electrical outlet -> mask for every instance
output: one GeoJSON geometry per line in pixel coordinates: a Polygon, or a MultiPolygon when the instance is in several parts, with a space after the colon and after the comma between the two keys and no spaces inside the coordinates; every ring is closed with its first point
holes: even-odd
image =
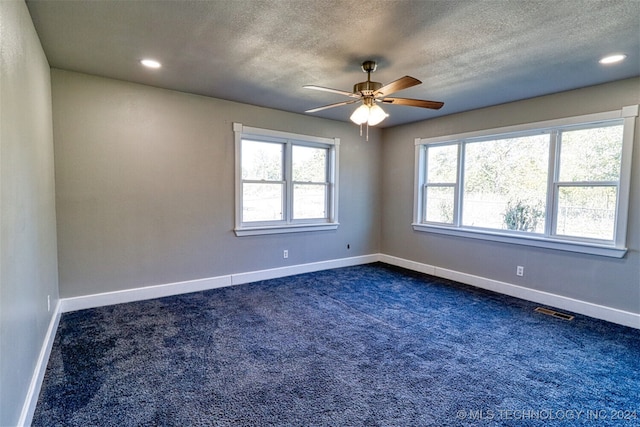
{"type": "Polygon", "coordinates": [[[516,273],[517,276],[523,276],[524,274],[524,267],[522,266],[517,266],[516,273]]]}
{"type": "Polygon", "coordinates": [[[47,309],[49,313],[51,309],[50,299],[50,295],[47,295],[47,309]]]}
{"type": "Polygon", "coordinates": [[[283,253],[283,258],[286,259],[288,258],[289,254],[288,255],[288,250],[284,250],[283,253]]]}

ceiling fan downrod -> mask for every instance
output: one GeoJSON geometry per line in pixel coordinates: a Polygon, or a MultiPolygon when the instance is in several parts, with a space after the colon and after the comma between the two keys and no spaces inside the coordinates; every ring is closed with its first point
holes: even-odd
{"type": "Polygon", "coordinates": [[[370,77],[371,73],[375,71],[377,67],[376,61],[366,61],[362,63],[362,71],[367,73],[367,81],[354,84],[353,93],[360,94],[364,97],[373,97],[374,92],[382,87],[382,83],[376,82],[371,81],[370,77]]]}

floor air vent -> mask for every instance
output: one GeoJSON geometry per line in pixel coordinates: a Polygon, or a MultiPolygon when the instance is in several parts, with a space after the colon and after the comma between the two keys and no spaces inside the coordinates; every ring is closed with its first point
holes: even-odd
{"type": "Polygon", "coordinates": [[[549,309],[541,307],[538,307],[534,310],[537,312],[552,316],[558,318],[565,320],[570,321],[574,319],[574,316],[559,312],[549,309]]]}

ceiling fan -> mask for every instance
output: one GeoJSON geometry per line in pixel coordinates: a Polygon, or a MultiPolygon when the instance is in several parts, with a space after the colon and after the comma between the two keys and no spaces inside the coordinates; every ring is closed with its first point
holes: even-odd
{"type": "Polygon", "coordinates": [[[312,113],[335,107],[356,103],[362,101],[362,105],[355,110],[350,118],[355,123],[359,125],[375,126],[384,120],[388,115],[377,103],[402,105],[439,110],[444,104],[443,102],[404,98],[387,97],[391,94],[420,84],[420,80],[410,76],[405,76],[383,86],[380,82],[371,81],[371,73],[375,71],[377,66],[376,62],[368,60],[362,63],[362,71],[367,73],[367,80],[354,85],[352,92],[312,85],[305,85],[303,88],[340,94],[352,98],[351,100],[335,103],[307,110],[306,113],[312,113]]]}

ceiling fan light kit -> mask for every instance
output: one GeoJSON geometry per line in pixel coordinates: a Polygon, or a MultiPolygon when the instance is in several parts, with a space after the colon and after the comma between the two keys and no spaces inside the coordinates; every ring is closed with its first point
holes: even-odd
{"type": "Polygon", "coordinates": [[[388,115],[377,103],[395,104],[433,109],[440,109],[444,104],[443,102],[401,98],[387,98],[386,95],[421,84],[421,81],[413,77],[405,76],[383,86],[380,82],[371,81],[370,74],[376,70],[377,66],[376,61],[364,61],[362,65],[362,71],[367,73],[367,80],[355,84],[352,92],[312,85],[303,86],[304,88],[334,93],[353,98],[352,100],[340,102],[308,110],[306,112],[311,113],[340,106],[356,103],[362,101],[362,105],[355,110],[350,117],[351,122],[360,125],[362,134],[362,125],[367,124],[367,141],[368,139],[368,126],[374,126],[382,122],[388,115]]]}
{"type": "Polygon", "coordinates": [[[389,115],[371,99],[364,99],[362,105],[355,110],[349,119],[356,124],[361,125],[367,123],[368,126],[375,126],[384,120],[389,115]]]}

